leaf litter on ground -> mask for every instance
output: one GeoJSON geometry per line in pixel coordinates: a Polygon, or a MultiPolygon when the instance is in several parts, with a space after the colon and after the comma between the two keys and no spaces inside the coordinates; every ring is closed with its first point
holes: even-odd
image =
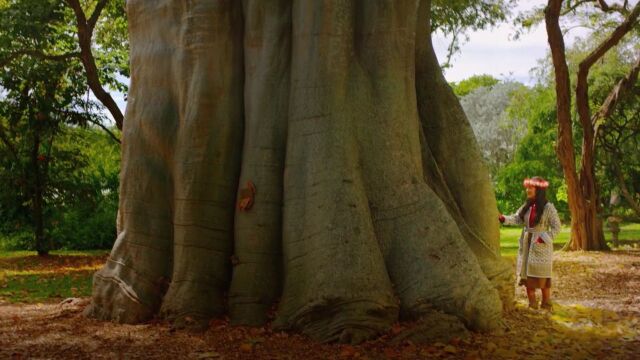
{"type": "MultiPolygon", "coordinates": [[[[13,303],[0,296],[0,358],[22,357],[71,358],[181,358],[206,359],[405,359],[428,358],[479,359],[510,359],[517,358],[538,359],[561,358],[584,359],[637,359],[640,346],[640,250],[619,250],[610,252],[554,252],[553,312],[528,309],[523,288],[516,288],[516,308],[504,317],[504,329],[490,333],[474,333],[467,339],[454,338],[448,343],[415,344],[410,341],[391,343],[393,336],[414,325],[410,323],[395,323],[385,335],[359,345],[320,344],[298,334],[275,331],[268,326],[257,328],[231,326],[227,317],[212,320],[206,333],[172,331],[168,323],[158,320],[139,325],[125,325],[88,319],[82,316],[82,311],[89,301],[89,297],[73,298],[62,301],[47,299],[34,303],[13,303]]],[[[64,275],[64,269],[103,264],[104,255],[90,259],[59,259],[46,261],[43,266],[52,266],[60,276],[64,275]]],[[[42,271],[37,263],[30,259],[11,271],[42,271]]]]}

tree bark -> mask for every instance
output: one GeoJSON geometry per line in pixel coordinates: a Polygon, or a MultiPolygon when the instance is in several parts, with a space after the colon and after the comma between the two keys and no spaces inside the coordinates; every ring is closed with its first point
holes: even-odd
{"type": "Polygon", "coordinates": [[[573,139],[571,119],[571,96],[569,72],[566,60],[564,40],[559,23],[560,12],[562,7],[562,0],[550,0],[545,10],[545,21],[555,74],[556,103],[558,127],[558,141],[556,147],[556,152],[562,167],[568,191],[568,201],[571,218],[571,237],[565,249],[575,250],[587,248],[588,229],[585,225],[586,217],[586,206],[580,186],[580,181],[576,171],[575,156],[573,148],[573,139]]]}
{"type": "Polygon", "coordinates": [[[508,308],[513,296],[512,270],[500,256],[495,197],[474,136],[457,100],[443,78],[429,40],[429,1],[232,1],[129,1],[132,81],[123,136],[120,200],[120,232],[106,266],[95,275],[93,301],[86,313],[99,318],[130,322],[146,321],[158,312],[178,326],[206,327],[209,319],[228,310],[232,323],[258,325],[267,322],[269,309],[277,303],[274,328],[301,332],[321,341],[360,342],[384,332],[398,319],[424,319],[444,310],[470,329],[489,330],[498,327],[504,304],[508,308]]]}
{"type": "Polygon", "coordinates": [[[35,247],[39,256],[46,256],[50,252],[45,241],[44,230],[44,206],[42,173],[40,164],[41,130],[41,125],[36,122],[34,129],[34,136],[30,159],[31,163],[31,169],[33,185],[31,193],[33,226],[34,232],[35,247]]]}

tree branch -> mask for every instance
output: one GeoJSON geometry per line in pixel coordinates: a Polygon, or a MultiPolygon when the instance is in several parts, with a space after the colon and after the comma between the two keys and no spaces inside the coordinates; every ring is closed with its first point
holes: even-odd
{"type": "Polygon", "coordinates": [[[581,61],[578,67],[578,77],[576,87],[576,105],[579,120],[583,130],[583,144],[588,147],[589,153],[584,153],[587,148],[583,148],[583,156],[582,160],[583,164],[587,163],[592,160],[590,156],[584,156],[595,153],[597,133],[591,118],[589,103],[589,85],[587,81],[591,67],[613,47],[617,45],[622,39],[633,27],[636,23],[640,14],[640,2],[638,2],[629,15],[603,42],[581,61]]]}
{"type": "Polygon", "coordinates": [[[640,204],[635,200],[633,196],[628,189],[625,182],[623,174],[618,165],[618,156],[616,156],[616,159],[612,162],[614,171],[616,175],[617,182],[623,196],[635,213],[640,217],[640,204]]]}
{"type": "Polygon", "coordinates": [[[124,117],[118,106],[109,93],[103,87],[99,77],[99,72],[92,52],[91,43],[93,27],[105,5],[106,1],[102,0],[97,4],[89,22],[93,21],[92,25],[87,22],[85,14],[78,0],[65,0],[68,5],[72,8],[76,16],[76,26],[81,55],[80,58],[85,69],[88,85],[96,97],[107,109],[115,120],[117,127],[121,130],[123,125],[124,117]]]}
{"type": "Polygon", "coordinates": [[[100,0],[96,5],[92,14],[87,22],[88,30],[92,33],[102,11],[106,5],[108,1],[109,0],[100,0]]]}
{"type": "Polygon", "coordinates": [[[598,125],[599,120],[608,118],[615,109],[616,105],[622,100],[635,85],[640,71],[640,53],[636,62],[631,69],[628,75],[620,80],[614,87],[608,95],[599,110],[594,116],[592,120],[592,123],[597,132],[598,125]]]}
{"type": "Polygon", "coordinates": [[[592,0],[580,0],[582,1],[577,1],[573,3],[574,4],[570,6],[562,12],[561,12],[560,16],[563,16],[573,11],[577,8],[583,4],[594,1],[592,0]]]}
{"type": "Polygon", "coordinates": [[[584,59],[580,62],[577,76],[576,93],[576,106],[580,122],[583,128],[585,140],[591,145],[595,144],[595,134],[590,113],[588,89],[588,83],[587,81],[589,72],[592,66],[614,46],[618,44],[623,37],[632,29],[640,14],[640,2],[638,2],[633,9],[629,16],[595,49],[584,59]]]}
{"type": "Polygon", "coordinates": [[[105,126],[100,122],[92,119],[89,119],[88,121],[98,126],[104,130],[113,140],[119,144],[121,144],[121,142],[119,138],[111,131],[105,126]]]}
{"type": "Polygon", "coordinates": [[[618,4],[615,4],[611,5],[607,4],[605,0],[595,0],[598,4],[601,10],[605,12],[617,12],[625,16],[627,16],[629,12],[627,7],[628,3],[629,2],[625,0],[624,4],[622,6],[618,4]]]}

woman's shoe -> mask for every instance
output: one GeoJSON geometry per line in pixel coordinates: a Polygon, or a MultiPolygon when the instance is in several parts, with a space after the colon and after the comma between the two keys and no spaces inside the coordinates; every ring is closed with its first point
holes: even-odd
{"type": "Polygon", "coordinates": [[[551,311],[553,310],[553,306],[552,306],[551,302],[544,302],[541,304],[541,308],[545,310],[551,311]]]}
{"type": "Polygon", "coordinates": [[[532,309],[538,309],[538,303],[536,302],[534,303],[529,303],[529,308],[532,309]]]}

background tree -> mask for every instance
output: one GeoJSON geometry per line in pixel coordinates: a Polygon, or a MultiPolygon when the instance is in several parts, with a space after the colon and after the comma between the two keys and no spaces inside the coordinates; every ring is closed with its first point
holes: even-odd
{"type": "Polygon", "coordinates": [[[0,151],[2,158],[2,200],[0,210],[3,214],[3,230],[24,233],[24,229],[31,229],[34,235],[32,243],[27,244],[29,248],[34,248],[43,256],[52,248],[60,245],[60,239],[54,240],[51,234],[52,225],[59,220],[59,210],[87,201],[89,189],[83,172],[89,163],[77,146],[68,142],[78,142],[70,135],[76,126],[86,126],[89,122],[102,125],[104,118],[98,113],[98,104],[87,98],[87,83],[80,63],[75,61],[77,53],[72,50],[75,46],[68,26],[72,13],[58,1],[11,1],[3,4],[0,11],[0,64],[4,71],[0,75],[0,86],[2,93],[0,100],[0,151]]]}
{"type": "Polygon", "coordinates": [[[605,194],[618,193],[622,195],[623,200],[622,207],[632,211],[640,219],[639,185],[640,175],[640,159],[637,152],[640,136],[640,83],[637,76],[640,71],[640,56],[636,57],[639,49],[640,40],[636,34],[631,34],[628,40],[608,53],[594,66],[592,80],[589,84],[594,100],[592,105],[595,121],[600,122],[598,137],[598,144],[602,147],[597,159],[598,164],[600,183],[605,194]]]}
{"type": "Polygon", "coordinates": [[[506,111],[506,116],[517,121],[524,119],[526,126],[523,137],[518,144],[514,156],[510,162],[497,170],[495,179],[497,200],[499,209],[506,213],[512,213],[524,203],[525,197],[522,188],[522,180],[527,177],[541,176],[550,182],[550,186],[547,192],[548,199],[553,202],[561,216],[568,220],[566,189],[561,166],[553,149],[557,138],[557,127],[555,103],[555,95],[550,83],[540,83],[532,88],[522,87],[513,94],[511,102],[506,111]]]}
{"type": "MultiPolygon", "coordinates": [[[[505,81],[489,86],[482,86],[477,88],[461,98],[461,104],[478,140],[481,150],[490,170],[493,180],[500,169],[513,159],[517,145],[526,133],[527,124],[524,116],[520,117],[510,116],[507,110],[515,93],[524,90],[524,84],[510,81],[505,81]]],[[[461,81],[460,87],[465,86],[465,81],[461,81]]]]}
{"type": "MultiPolygon", "coordinates": [[[[124,2],[104,0],[78,2],[78,0],[47,0],[43,2],[32,0],[8,0],[0,5],[1,10],[12,24],[16,18],[26,22],[34,21],[44,26],[50,26],[43,32],[18,32],[19,28],[7,26],[3,35],[5,41],[0,53],[0,67],[10,66],[14,60],[29,57],[43,61],[77,62],[82,65],[78,70],[86,79],[83,83],[87,86],[113,118],[118,128],[122,129],[123,115],[108,90],[113,90],[126,93],[127,85],[120,80],[129,76],[128,61],[128,42],[124,2]],[[43,13],[56,11],[66,16],[63,23],[59,19],[43,17],[43,13]],[[48,43],[53,53],[47,53],[44,48],[33,47],[39,43],[48,43]],[[37,12],[28,8],[41,9],[37,12]],[[10,41],[15,36],[16,42],[10,41]]],[[[104,128],[102,123],[95,124],[104,128]]]]}
{"type": "MultiPolygon", "coordinates": [[[[557,100],[558,138],[557,151],[559,159],[562,164],[567,185],[572,224],[571,240],[565,248],[570,249],[598,250],[607,248],[604,238],[600,214],[599,195],[595,175],[596,144],[599,122],[593,122],[589,101],[588,78],[590,69],[602,56],[619,42],[637,23],[638,15],[640,15],[640,3],[628,10],[626,1],[622,6],[611,7],[604,1],[597,2],[605,15],[612,13],[614,18],[622,16],[622,19],[603,41],[594,48],[580,63],[578,67],[575,98],[578,118],[582,132],[582,150],[580,158],[580,167],[576,168],[576,158],[573,146],[573,133],[571,127],[571,101],[570,78],[565,52],[564,37],[559,23],[561,15],[574,13],[578,6],[588,2],[564,2],[560,0],[550,0],[544,11],[546,27],[554,66],[557,100]]],[[[612,19],[603,15],[599,19],[601,24],[612,19]]]]}
{"type": "Polygon", "coordinates": [[[124,117],[116,102],[104,87],[106,85],[117,91],[126,92],[128,86],[117,79],[116,75],[129,77],[128,60],[128,43],[126,23],[126,15],[123,2],[106,0],[94,0],[81,2],[80,0],[64,0],[65,4],[72,9],[75,17],[75,43],[78,50],[78,56],[83,66],[88,85],[95,96],[108,110],[115,122],[118,129],[122,130],[124,117]]]}
{"type": "Polygon", "coordinates": [[[490,75],[486,74],[480,75],[474,75],[470,77],[459,82],[451,82],[450,85],[455,94],[459,97],[463,97],[467,95],[477,89],[481,87],[486,87],[490,88],[501,81],[490,75]]]}

